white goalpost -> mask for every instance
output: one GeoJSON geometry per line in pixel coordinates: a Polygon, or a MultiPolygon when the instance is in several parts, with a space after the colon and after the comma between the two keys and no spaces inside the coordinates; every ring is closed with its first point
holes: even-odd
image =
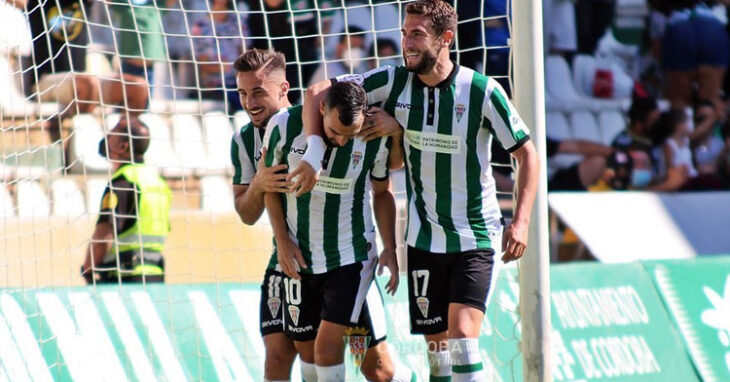
{"type": "Polygon", "coordinates": [[[545,156],[545,117],[543,31],[542,22],[542,2],[538,0],[513,1],[513,34],[514,58],[513,62],[515,90],[515,104],[526,124],[530,127],[533,141],[541,158],[540,178],[529,231],[529,243],[525,255],[519,265],[520,303],[520,313],[522,321],[522,347],[524,382],[552,381],[550,357],[551,351],[550,343],[551,321],[550,313],[549,248],[547,195],[547,162],[545,156]]]}

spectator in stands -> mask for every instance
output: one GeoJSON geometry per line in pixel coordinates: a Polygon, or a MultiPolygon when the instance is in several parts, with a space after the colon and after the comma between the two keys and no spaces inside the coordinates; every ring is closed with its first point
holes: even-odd
{"type": "Polygon", "coordinates": [[[722,136],[725,143],[725,147],[718,159],[718,176],[724,184],[725,188],[730,188],[730,121],[729,121],[723,125],[722,132],[722,136]]]}
{"type": "Polygon", "coordinates": [[[544,0],[544,6],[545,50],[550,54],[570,54],[576,51],[577,47],[577,40],[575,14],[575,5],[573,0],[544,0]]]}
{"type": "Polygon", "coordinates": [[[627,152],[632,157],[633,165],[631,188],[637,190],[664,191],[677,191],[688,179],[687,170],[683,167],[669,167],[664,170],[661,165],[663,159],[660,146],[656,147],[652,139],[657,122],[661,114],[658,107],[656,100],[650,97],[635,97],[629,111],[629,126],[614,139],[612,146],[617,149],[627,152]]]}
{"type": "Polygon", "coordinates": [[[566,140],[560,141],[547,137],[547,158],[560,153],[585,155],[585,159],[580,162],[566,169],[558,170],[551,178],[548,185],[550,191],[585,191],[603,176],[607,161],[606,160],[614,151],[614,148],[593,142],[581,140],[566,140]]]}
{"type": "MultiPolygon", "coordinates": [[[[92,1],[68,0],[45,1],[37,0],[14,0],[14,4],[18,7],[27,9],[33,41],[32,69],[27,71],[33,83],[44,80],[44,76],[69,72],[80,73],[86,71],[86,47],[89,41],[85,21],[85,11],[92,1]]],[[[57,82],[60,77],[54,78],[57,82]]]]}
{"type": "Polygon", "coordinates": [[[245,26],[241,25],[237,16],[233,9],[231,0],[212,0],[210,16],[198,19],[192,30],[195,58],[200,76],[200,85],[202,98],[218,100],[226,103],[229,114],[241,109],[236,89],[235,72],[232,68],[232,64],[244,50],[245,42],[245,26]]]}
{"type": "Polygon", "coordinates": [[[717,170],[718,156],[722,153],[724,146],[721,130],[726,118],[723,108],[716,108],[712,102],[704,100],[699,102],[694,112],[694,128],[690,136],[690,140],[697,170],[699,174],[716,174],[717,170]]]}
{"type": "MultiPolygon", "coordinates": [[[[483,61],[484,46],[482,38],[483,32],[483,23],[481,19],[477,17],[482,9],[482,2],[478,1],[448,1],[455,6],[459,20],[463,20],[458,25],[458,29],[457,33],[458,37],[456,46],[460,65],[466,66],[481,72],[484,66],[483,61]]],[[[506,1],[494,0],[484,0],[483,3],[485,10],[494,3],[499,3],[500,10],[506,9],[506,1]]],[[[505,16],[507,12],[501,12],[500,16],[505,16]]]]}
{"type": "Polygon", "coordinates": [[[665,93],[673,108],[684,108],[691,105],[694,82],[696,82],[698,99],[705,99],[719,103],[721,89],[729,59],[727,30],[721,21],[700,0],[669,0],[664,2],[670,12],[661,47],[661,55],[667,78],[665,93]]]}
{"type": "Polygon", "coordinates": [[[331,12],[315,10],[331,8],[331,2],[323,0],[247,0],[251,12],[248,25],[252,39],[253,48],[266,49],[272,48],[285,54],[287,65],[286,77],[291,84],[291,90],[288,95],[292,103],[297,103],[303,91],[302,87],[307,84],[317,66],[316,61],[321,60],[320,51],[322,43],[319,35],[329,33],[331,12]]]}
{"type": "Polygon", "coordinates": [[[149,145],[149,129],[136,117],[127,118],[123,117],[110,133],[100,141],[99,150],[102,155],[112,162],[113,176],[102,197],[100,214],[80,272],[89,284],[96,282],[122,283],[131,282],[164,282],[164,265],[163,252],[165,239],[170,229],[169,216],[171,201],[171,192],[164,180],[158,174],[155,168],[144,164],[144,155],[149,145]]]}
{"type": "MultiPolygon", "coordinates": [[[[483,15],[485,17],[484,26],[484,44],[487,48],[487,52],[485,74],[491,76],[506,77],[508,73],[510,48],[504,48],[508,43],[510,35],[507,16],[507,2],[499,0],[485,0],[483,15]]],[[[498,80],[503,87],[508,93],[511,91],[509,82],[507,78],[499,78],[498,80]]]]}
{"type": "Polygon", "coordinates": [[[692,151],[690,145],[690,136],[692,131],[687,114],[684,110],[673,109],[662,114],[660,118],[660,126],[667,131],[668,135],[662,144],[662,149],[664,157],[664,162],[667,167],[679,167],[683,166],[687,169],[687,173],[690,178],[695,178],[698,174],[693,161],[692,151]]]}
{"type": "Polygon", "coordinates": [[[109,9],[112,14],[112,27],[118,31],[117,50],[121,60],[120,72],[125,75],[130,75],[144,79],[152,86],[154,75],[153,65],[155,61],[166,59],[164,40],[162,34],[160,14],[155,0],[136,0],[131,2],[127,0],[107,0],[109,4],[109,9]]]}
{"type": "Polygon", "coordinates": [[[364,63],[365,55],[364,31],[359,28],[350,26],[347,33],[343,30],[340,35],[340,40],[337,46],[335,60],[321,63],[310,79],[310,85],[331,78],[341,75],[351,73],[360,73],[366,70],[364,63]]]}
{"type": "Polygon", "coordinates": [[[380,38],[373,43],[368,51],[367,70],[371,70],[383,65],[397,66],[402,65],[403,62],[396,43],[392,40],[388,38],[380,38]]]}
{"type": "Polygon", "coordinates": [[[168,96],[184,98],[190,92],[183,87],[193,86],[195,82],[192,75],[194,68],[189,62],[194,56],[191,42],[192,26],[202,18],[209,18],[206,11],[208,7],[206,0],[165,0],[165,9],[162,13],[162,27],[167,48],[168,59],[170,63],[170,76],[169,81],[173,88],[167,95],[168,96]]]}
{"type": "MultiPolygon", "coordinates": [[[[31,95],[31,89],[41,102],[54,101],[55,94],[44,92],[45,89],[53,88],[69,94],[73,97],[73,76],[68,73],[83,73],[86,69],[86,50],[89,40],[85,19],[85,11],[90,5],[91,1],[71,0],[46,1],[36,0],[13,0],[13,4],[18,8],[26,10],[31,29],[33,41],[33,52],[29,60],[24,65],[26,95],[31,95]]],[[[48,121],[48,129],[52,140],[58,140],[61,136],[59,129],[62,115],[60,114],[48,121]]],[[[69,101],[61,106],[69,106],[69,101]]]]}
{"type": "Polygon", "coordinates": [[[633,159],[627,152],[620,150],[615,150],[612,154],[608,156],[606,166],[600,179],[594,184],[587,189],[592,192],[601,191],[622,191],[630,188],[633,169],[633,159]]]}
{"type": "Polygon", "coordinates": [[[578,52],[584,54],[593,55],[596,49],[598,42],[612,22],[614,14],[615,0],[577,0],[575,5],[578,52]]]}
{"type": "Polygon", "coordinates": [[[721,182],[716,178],[714,173],[700,175],[694,164],[694,160],[690,143],[690,138],[692,131],[689,118],[686,112],[683,110],[672,109],[662,114],[658,123],[659,130],[655,134],[655,139],[661,139],[662,136],[666,136],[662,144],[663,160],[667,172],[671,171],[678,171],[686,173],[688,179],[680,186],[680,190],[685,191],[718,189],[722,188],[721,182]]]}

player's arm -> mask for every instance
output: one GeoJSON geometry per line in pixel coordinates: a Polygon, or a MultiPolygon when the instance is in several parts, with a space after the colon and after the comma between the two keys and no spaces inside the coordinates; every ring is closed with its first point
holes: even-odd
{"type": "Polygon", "coordinates": [[[292,171],[287,179],[290,181],[296,177],[292,190],[297,192],[297,197],[312,190],[317,180],[317,176],[321,167],[321,163],[326,147],[323,139],[324,131],[322,116],[319,110],[319,106],[324,101],[333,81],[353,81],[368,88],[371,84],[373,89],[368,91],[368,104],[375,104],[385,101],[391,88],[391,79],[392,67],[385,66],[370,71],[364,74],[344,75],[331,80],[322,81],[311,85],[307,88],[304,99],[302,114],[305,135],[307,136],[307,149],[297,168],[292,171]]]}
{"type": "MultiPolygon", "coordinates": [[[[265,165],[265,160],[259,162],[259,167],[250,184],[238,185],[233,185],[235,209],[244,224],[251,225],[256,223],[262,214],[264,209],[264,194],[268,192],[273,193],[284,193],[289,192],[290,182],[286,181],[287,174],[286,173],[287,165],[283,164],[269,167],[265,165]]],[[[266,158],[266,149],[262,149],[262,158],[266,158]]]]}
{"type": "Polygon", "coordinates": [[[395,224],[396,214],[395,200],[390,186],[388,165],[389,159],[389,153],[386,142],[381,141],[381,147],[370,170],[370,178],[372,187],[373,201],[373,208],[378,228],[384,247],[380,255],[378,274],[382,274],[384,267],[388,267],[391,274],[390,280],[386,286],[386,293],[394,294],[397,289],[399,281],[398,276],[399,271],[396,254],[395,224]]]}
{"type": "Polygon", "coordinates": [[[540,163],[538,154],[535,147],[531,141],[527,141],[519,148],[512,153],[518,163],[518,171],[516,192],[517,194],[514,215],[512,222],[507,229],[504,235],[503,244],[504,253],[502,259],[505,262],[519,259],[524,253],[527,243],[531,212],[538,185],[540,163]]]}
{"type": "Polygon", "coordinates": [[[524,253],[527,243],[531,211],[538,185],[539,169],[539,157],[533,144],[530,140],[529,130],[508,98],[506,94],[498,82],[490,78],[486,84],[486,96],[483,105],[483,117],[488,120],[492,130],[501,144],[518,161],[518,172],[516,190],[517,195],[514,216],[511,223],[504,233],[502,244],[503,254],[502,261],[507,262],[519,259],[524,253]]]}
{"type": "Polygon", "coordinates": [[[324,101],[331,85],[331,80],[326,80],[311,85],[307,88],[304,99],[302,110],[302,120],[305,134],[307,138],[307,148],[297,168],[292,171],[287,178],[287,181],[293,181],[292,190],[298,197],[312,190],[317,180],[326,146],[322,137],[324,135],[323,120],[318,106],[324,101]]]}
{"type": "Polygon", "coordinates": [[[396,253],[395,225],[396,213],[395,199],[390,188],[390,182],[388,176],[383,180],[372,179],[373,203],[374,213],[378,228],[384,247],[380,254],[378,274],[381,275],[384,267],[388,268],[391,275],[389,281],[386,286],[386,293],[394,295],[398,287],[399,281],[399,270],[396,253]]]}
{"type": "Polygon", "coordinates": [[[602,144],[584,140],[564,140],[559,143],[557,150],[558,153],[589,155],[587,156],[593,155],[608,156],[612,154],[614,150],[613,148],[602,144]]]}
{"type": "MultiPolygon", "coordinates": [[[[303,268],[307,268],[306,264],[298,247],[289,237],[283,200],[285,196],[281,193],[267,192],[264,195],[264,205],[269,215],[270,221],[276,242],[276,249],[278,261],[281,268],[286,275],[295,279],[299,279],[298,268],[296,263],[303,268]]],[[[283,142],[279,139],[280,135],[271,133],[280,128],[277,124],[271,121],[264,138],[264,146],[260,163],[264,166],[271,168],[279,165],[284,155],[281,150],[283,142]]]]}
{"type": "Polygon", "coordinates": [[[278,262],[283,272],[288,276],[294,279],[301,279],[298,271],[300,267],[306,269],[307,265],[298,247],[289,236],[284,211],[284,206],[281,199],[283,195],[275,193],[266,193],[264,197],[266,207],[276,242],[276,247],[278,262]]]}
{"type": "Polygon", "coordinates": [[[404,161],[403,138],[404,130],[397,120],[382,109],[373,105],[368,110],[368,114],[364,124],[359,135],[366,142],[380,137],[389,136],[391,139],[391,143],[388,164],[390,170],[395,170],[400,169],[403,165],[404,161]]]}

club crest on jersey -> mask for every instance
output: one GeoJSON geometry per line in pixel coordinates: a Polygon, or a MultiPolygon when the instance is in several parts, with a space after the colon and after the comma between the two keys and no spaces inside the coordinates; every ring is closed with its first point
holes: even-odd
{"type": "Polygon", "coordinates": [[[362,152],[360,151],[355,151],[352,155],[352,165],[353,169],[356,168],[360,161],[362,157],[362,152]]]}
{"type": "Polygon", "coordinates": [[[465,112],[466,108],[464,104],[457,104],[455,107],[455,111],[457,119],[457,122],[461,122],[460,121],[463,116],[465,112]]]}
{"type": "Polygon", "coordinates": [[[346,345],[348,345],[355,369],[358,370],[364,359],[365,354],[367,351],[371,338],[368,336],[369,332],[367,329],[360,327],[353,327],[345,330],[345,335],[343,338],[346,345]]]}
{"type": "Polygon", "coordinates": [[[291,319],[295,326],[298,326],[298,322],[300,311],[300,309],[296,306],[292,305],[288,306],[288,311],[291,319]]]}
{"type": "Polygon", "coordinates": [[[420,297],[416,298],[416,303],[418,307],[424,318],[427,318],[428,314],[429,303],[429,299],[426,297],[420,297]]]}
{"type": "Polygon", "coordinates": [[[281,299],[277,297],[269,297],[267,301],[267,304],[270,311],[272,317],[276,319],[278,312],[281,305],[281,299]]]}

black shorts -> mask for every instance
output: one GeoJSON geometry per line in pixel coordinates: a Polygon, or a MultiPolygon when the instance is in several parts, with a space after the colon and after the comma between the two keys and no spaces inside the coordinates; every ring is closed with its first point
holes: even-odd
{"type": "Polygon", "coordinates": [[[450,303],[461,303],[478,309],[484,312],[486,308],[487,299],[492,288],[493,276],[496,281],[495,262],[502,261],[495,256],[495,251],[491,249],[473,250],[464,252],[444,254],[438,254],[425,251],[408,246],[408,285],[409,307],[412,334],[436,334],[448,330],[448,309],[450,303]]]}
{"type": "Polygon", "coordinates": [[[284,311],[284,332],[287,337],[296,341],[309,341],[315,339],[320,321],[324,320],[353,328],[352,335],[367,335],[370,348],[385,340],[386,328],[383,303],[377,283],[373,281],[377,258],[363,262],[347,265],[323,274],[301,274],[301,281],[285,277],[283,287],[285,292],[284,311]]]}
{"type": "Polygon", "coordinates": [[[262,336],[283,332],[282,320],[283,302],[283,280],[286,276],[281,272],[271,269],[267,269],[264,276],[261,286],[260,310],[260,331],[262,336]]]}

